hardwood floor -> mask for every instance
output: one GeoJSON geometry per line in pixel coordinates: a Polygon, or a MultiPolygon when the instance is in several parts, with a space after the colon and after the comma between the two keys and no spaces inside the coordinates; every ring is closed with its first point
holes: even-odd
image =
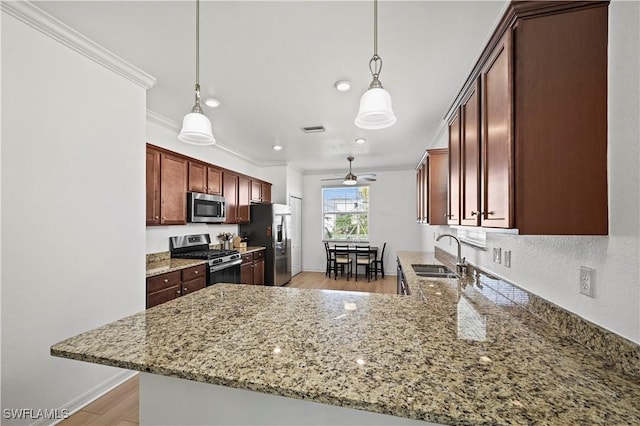
{"type": "MultiPolygon", "coordinates": [[[[137,375],[75,413],[67,419],[57,425],[64,426],[101,425],[126,426],[134,426],[139,424],[139,381],[137,375]]],[[[362,273],[355,282],[355,277],[350,277],[349,281],[344,277],[338,276],[337,280],[327,277],[321,272],[303,272],[293,277],[286,287],[296,288],[321,289],[396,294],[396,277],[387,275],[384,279],[379,276],[377,280],[367,281],[362,273]]]]}
{"type": "Polygon", "coordinates": [[[134,426],[139,424],[139,382],[137,375],[81,409],[65,420],[59,423],[60,426],[106,425],[123,426],[134,426]]]}
{"type": "Polygon", "coordinates": [[[368,282],[362,271],[358,277],[358,281],[355,281],[355,275],[347,281],[346,276],[342,276],[338,275],[337,280],[326,277],[324,273],[320,272],[303,272],[291,278],[292,280],[285,287],[337,290],[350,291],[358,291],[376,293],[382,293],[397,294],[397,285],[395,276],[386,275],[384,279],[379,275],[377,280],[372,280],[368,282]]]}

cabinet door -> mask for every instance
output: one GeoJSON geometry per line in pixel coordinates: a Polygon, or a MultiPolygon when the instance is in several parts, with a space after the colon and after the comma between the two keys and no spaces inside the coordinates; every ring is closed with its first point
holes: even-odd
{"type": "Polygon", "coordinates": [[[205,164],[196,162],[189,161],[188,180],[188,190],[194,192],[207,193],[206,168],[205,164]]]}
{"type": "Polygon", "coordinates": [[[152,293],[147,295],[146,306],[148,308],[167,302],[176,298],[181,295],[181,285],[175,285],[177,286],[170,287],[163,290],[152,293]]]}
{"type": "Polygon", "coordinates": [[[264,265],[265,265],[264,259],[259,259],[254,262],[253,267],[253,285],[264,285],[265,281],[265,269],[264,265]]]}
{"type": "Polygon", "coordinates": [[[160,153],[157,151],[147,147],[146,154],[146,225],[153,225],[160,224],[160,153]]]}
{"type": "Polygon", "coordinates": [[[249,208],[250,204],[251,184],[251,180],[247,178],[243,177],[238,177],[238,192],[237,223],[250,223],[250,215],[249,208]]]}
{"type": "Polygon", "coordinates": [[[448,200],[448,225],[460,225],[460,181],[461,177],[460,170],[460,153],[461,149],[460,142],[460,115],[459,111],[449,126],[449,180],[448,187],[449,191],[448,200]]]}
{"type": "Polygon", "coordinates": [[[261,183],[261,189],[262,203],[271,203],[271,189],[272,185],[268,183],[261,183]]]}
{"type": "Polygon", "coordinates": [[[217,195],[222,195],[222,171],[219,169],[214,167],[208,166],[207,169],[207,187],[206,192],[210,194],[217,195]]]}
{"type": "Polygon", "coordinates": [[[238,176],[225,172],[223,174],[223,194],[225,198],[226,208],[226,218],[225,223],[229,223],[232,224],[237,223],[238,197],[238,176]]]}
{"type": "Polygon", "coordinates": [[[251,196],[250,198],[252,202],[258,202],[258,203],[262,201],[262,186],[260,182],[258,181],[251,181],[251,196]]]}
{"type": "Polygon", "coordinates": [[[183,296],[206,287],[206,282],[205,277],[201,277],[196,279],[185,282],[182,285],[181,295],[183,296]]]}
{"type": "Polygon", "coordinates": [[[252,263],[241,264],[240,283],[243,284],[253,284],[253,263],[252,263]]]}
{"type": "Polygon", "coordinates": [[[481,221],[483,227],[513,228],[513,132],[512,128],[513,114],[511,31],[507,31],[494,50],[482,72],[482,189],[481,208],[482,214],[481,221]]]}
{"type": "Polygon", "coordinates": [[[480,169],[481,164],[480,151],[480,92],[479,83],[477,80],[461,107],[461,117],[462,121],[461,130],[461,188],[460,223],[463,225],[480,226],[481,222],[480,203],[480,186],[481,182],[480,169]]]}
{"type": "Polygon", "coordinates": [[[447,225],[447,191],[448,169],[448,151],[445,149],[428,150],[427,163],[425,169],[427,176],[426,182],[427,186],[426,194],[425,198],[427,198],[426,207],[427,211],[426,216],[428,223],[432,225],[447,225]]]}
{"type": "Polygon", "coordinates": [[[171,225],[172,224],[186,224],[186,203],[187,181],[188,167],[186,158],[178,157],[173,155],[161,153],[161,180],[160,184],[161,190],[161,224],[171,225]]]}

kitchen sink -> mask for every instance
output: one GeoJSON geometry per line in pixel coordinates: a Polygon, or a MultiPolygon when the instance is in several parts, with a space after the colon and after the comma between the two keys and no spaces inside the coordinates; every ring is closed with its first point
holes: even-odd
{"type": "Polygon", "coordinates": [[[446,267],[442,265],[432,264],[411,264],[412,267],[416,275],[423,277],[446,278],[457,278],[456,274],[446,267]]]}

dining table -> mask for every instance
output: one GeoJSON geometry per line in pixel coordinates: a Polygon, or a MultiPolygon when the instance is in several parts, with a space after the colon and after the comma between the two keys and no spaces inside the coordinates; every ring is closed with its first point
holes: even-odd
{"type": "MultiPolygon", "coordinates": [[[[369,252],[372,256],[372,259],[376,259],[377,257],[379,247],[365,243],[343,243],[335,242],[329,245],[329,251],[334,254],[336,250],[335,245],[347,246],[347,250],[350,254],[354,254],[358,251],[356,247],[358,246],[362,247],[363,246],[369,246],[369,252]]],[[[377,275],[378,273],[377,268],[374,268],[375,279],[377,280],[377,275]]]]}

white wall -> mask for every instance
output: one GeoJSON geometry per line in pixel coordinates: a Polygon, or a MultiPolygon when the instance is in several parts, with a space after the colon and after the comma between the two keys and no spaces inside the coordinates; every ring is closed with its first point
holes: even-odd
{"type": "MultiPolygon", "coordinates": [[[[123,370],[53,357],[49,355],[51,345],[63,339],[144,309],[144,208],[145,90],[3,12],[2,19],[2,292],[2,408],[57,409],[79,402],[76,398],[120,374],[123,370]]],[[[2,424],[13,424],[11,420],[3,419],[2,424]]]]}
{"type": "MultiPolygon", "coordinates": [[[[538,295],[601,326],[640,344],[640,244],[639,239],[640,217],[640,151],[639,147],[640,133],[639,79],[640,73],[639,52],[640,2],[613,1],[610,5],[609,64],[609,139],[608,143],[609,179],[609,214],[610,232],[608,237],[563,236],[516,236],[501,234],[486,234],[489,248],[498,247],[512,251],[512,267],[508,268],[492,262],[490,251],[483,251],[464,246],[463,254],[469,261],[497,274],[538,295]],[[579,294],[578,277],[580,265],[596,269],[594,299],[579,294]]],[[[424,241],[432,237],[433,227],[426,226],[422,231],[424,241]]],[[[454,254],[455,247],[443,240],[437,245],[454,254]]],[[[449,227],[439,227],[434,230],[442,232],[449,227]]]]}
{"type": "MultiPolygon", "coordinates": [[[[415,170],[410,170],[377,172],[377,181],[370,183],[370,219],[369,227],[371,244],[381,246],[386,240],[387,244],[385,255],[385,274],[395,275],[396,271],[395,265],[396,251],[413,250],[421,250],[420,225],[416,224],[415,211],[415,170]]],[[[303,271],[325,271],[326,259],[322,238],[322,228],[323,224],[321,187],[327,182],[321,182],[321,178],[334,177],[333,175],[323,175],[313,174],[304,176],[303,227],[303,271]]]]}

